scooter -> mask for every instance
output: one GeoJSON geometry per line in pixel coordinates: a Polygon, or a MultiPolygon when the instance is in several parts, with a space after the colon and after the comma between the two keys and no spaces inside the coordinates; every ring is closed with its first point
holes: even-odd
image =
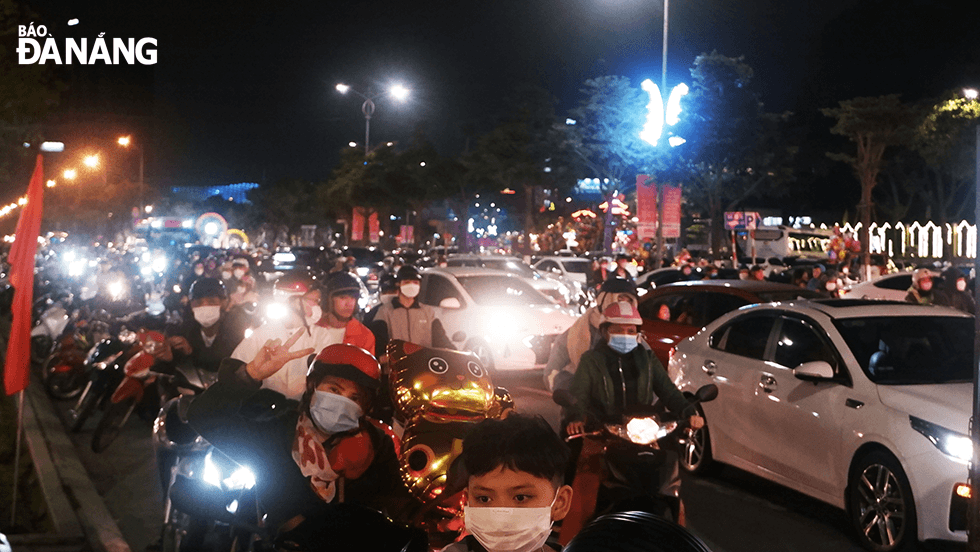
{"type": "Polygon", "coordinates": [[[70,410],[70,431],[75,432],[81,430],[88,418],[107,401],[109,396],[116,388],[125,375],[124,370],[125,363],[142,348],[137,333],[127,329],[121,329],[117,335],[103,340],[94,346],[85,360],[85,366],[87,381],[74,408],[70,410]]]}
{"type": "Polygon", "coordinates": [[[161,332],[148,331],[139,333],[140,350],[127,360],[123,368],[124,376],[112,394],[106,409],[93,434],[91,449],[98,454],[104,451],[118,435],[133,412],[143,399],[145,390],[156,381],[158,377],[172,377],[168,374],[163,374],[150,370],[156,359],[155,355],[163,346],[165,337],[161,332]]]}
{"type": "MultiPolygon", "coordinates": [[[[684,526],[684,509],[679,493],[680,485],[676,444],[678,430],[686,429],[686,421],[673,419],[658,405],[631,408],[624,416],[608,420],[589,420],[586,433],[569,436],[567,440],[582,439],[582,449],[577,462],[573,484],[573,506],[563,521],[558,541],[564,546],[596,515],[616,511],[647,511],[684,526]]],[[[717,397],[718,387],[711,383],[698,389],[692,401],[696,404],[710,401],[717,397]]],[[[566,389],[557,389],[552,398],[559,405],[567,408],[575,406],[576,400],[566,389]]]]}

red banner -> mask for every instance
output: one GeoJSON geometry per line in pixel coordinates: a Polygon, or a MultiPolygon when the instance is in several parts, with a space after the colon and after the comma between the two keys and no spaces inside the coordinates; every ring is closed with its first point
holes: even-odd
{"type": "Polygon", "coordinates": [[[380,224],[377,212],[373,212],[369,217],[368,222],[370,243],[379,243],[380,239],[380,224]]]}
{"type": "Polygon", "coordinates": [[[637,175],[636,185],[637,209],[637,216],[638,220],[637,227],[638,236],[640,240],[656,238],[657,210],[657,186],[651,175],[637,175]]]}
{"type": "Polygon", "coordinates": [[[664,187],[663,196],[663,205],[664,219],[663,236],[666,238],[676,238],[680,237],[681,225],[681,212],[682,192],[680,186],[672,186],[668,185],[664,187]]]}
{"type": "Polygon", "coordinates": [[[399,243],[403,244],[414,243],[414,226],[410,225],[401,225],[400,230],[399,239],[399,243]]]}
{"type": "Polygon", "coordinates": [[[364,228],[365,220],[363,208],[354,207],[352,216],[351,235],[350,240],[353,242],[357,242],[364,239],[364,228]]]}
{"type": "Polygon", "coordinates": [[[10,280],[15,289],[12,305],[13,320],[11,327],[4,370],[4,379],[6,394],[12,395],[26,388],[29,382],[30,356],[30,337],[32,310],[35,258],[43,208],[43,166],[42,157],[39,153],[27,193],[27,202],[22,211],[16,229],[14,243],[11,247],[8,258],[10,266],[10,280]]]}

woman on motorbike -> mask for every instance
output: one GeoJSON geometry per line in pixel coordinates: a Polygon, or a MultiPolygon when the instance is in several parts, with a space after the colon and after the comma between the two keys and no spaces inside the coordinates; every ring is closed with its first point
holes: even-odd
{"type": "Polygon", "coordinates": [[[583,354],[570,388],[575,403],[567,412],[565,428],[568,435],[584,433],[587,420],[599,421],[623,414],[629,407],[654,404],[659,398],[671,413],[681,418],[688,418],[691,427],[695,429],[702,427],[704,422],[693,406],[670,380],[664,367],[648,348],[638,346],[640,342],[639,330],[642,320],[635,305],[624,300],[607,305],[602,313],[599,328],[601,339],[593,348],[583,354]]]}

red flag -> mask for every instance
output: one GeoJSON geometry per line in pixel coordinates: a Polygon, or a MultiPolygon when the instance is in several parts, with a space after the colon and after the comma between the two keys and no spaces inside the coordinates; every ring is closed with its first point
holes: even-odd
{"type": "Polygon", "coordinates": [[[35,258],[43,208],[43,168],[42,157],[39,153],[27,193],[27,202],[24,206],[17,224],[14,243],[11,247],[8,259],[10,266],[10,280],[15,289],[12,307],[13,319],[8,344],[4,374],[5,391],[9,396],[26,388],[29,380],[30,356],[30,340],[35,258]]]}

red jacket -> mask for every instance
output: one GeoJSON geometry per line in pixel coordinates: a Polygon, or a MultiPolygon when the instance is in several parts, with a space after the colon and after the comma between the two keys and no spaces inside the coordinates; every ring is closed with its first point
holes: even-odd
{"type": "MultiPolygon", "coordinates": [[[[373,355],[375,354],[375,336],[366,326],[357,320],[352,318],[346,325],[343,343],[354,345],[363,349],[373,355]]],[[[316,324],[323,327],[330,327],[323,321],[327,318],[324,317],[316,324]]]]}

